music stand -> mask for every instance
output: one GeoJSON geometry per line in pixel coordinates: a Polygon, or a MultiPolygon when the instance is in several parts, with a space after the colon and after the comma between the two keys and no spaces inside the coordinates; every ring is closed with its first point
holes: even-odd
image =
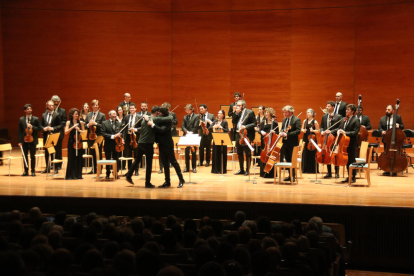
{"type": "MultiPolygon", "coordinates": [[[[319,178],[317,177],[318,173],[318,169],[317,154],[315,154],[315,180],[310,180],[311,182],[318,183],[322,183],[322,181],[317,179],[319,178]]],[[[316,143],[313,139],[310,139],[309,143],[312,143],[314,145],[315,149],[317,152],[321,152],[322,150],[316,143]]],[[[303,148],[305,146],[304,144],[303,148]]],[[[303,149],[302,150],[303,152],[303,149]]]]}
{"type": "MultiPolygon", "coordinates": [[[[47,138],[45,145],[44,143],[44,147],[47,151],[47,148],[54,147],[56,145],[57,145],[60,135],[60,133],[53,133],[55,134],[50,134],[47,138]]],[[[50,164],[51,156],[50,159],[48,161],[48,165],[46,169],[49,171],[50,169],[50,164]]],[[[55,153],[54,156],[55,158],[55,153]]]]}
{"type": "MultiPolygon", "coordinates": [[[[179,139],[178,144],[177,142],[177,147],[180,146],[189,147],[187,146],[199,147],[201,138],[198,134],[188,134],[185,136],[178,137],[179,139]]],[[[189,174],[189,182],[186,184],[195,184],[195,182],[191,182],[191,172],[190,168],[188,168],[189,174]]]]}
{"type": "Polygon", "coordinates": [[[230,109],[230,105],[220,105],[220,110],[223,110],[227,113],[225,114],[229,114],[230,109]]]}
{"type": "MultiPolygon", "coordinates": [[[[229,133],[221,133],[215,132],[217,133],[212,133],[213,139],[216,145],[220,145],[221,147],[221,153],[224,154],[224,146],[232,146],[232,141],[231,141],[229,133]]],[[[221,160],[221,174],[223,175],[224,160],[221,160]]],[[[227,151],[225,154],[226,157],[225,160],[227,164],[227,151]]],[[[221,155],[220,158],[221,159],[222,159],[221,155]]]]}

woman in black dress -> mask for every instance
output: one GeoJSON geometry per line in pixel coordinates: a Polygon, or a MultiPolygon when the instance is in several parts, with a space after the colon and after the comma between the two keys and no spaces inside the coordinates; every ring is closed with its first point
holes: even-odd
{"type": "MultiPolygon", "coordinates": [[[[307,148],[308,144],[311,143],[308,136],[312,133],[319,133],[320,130],[318,122],[313,118],[316,114],[313,109],[307,109],[307,119],[304,120],[302,124],[303,140],[305,143],[303,147],[302,162],[302,173],[315,173],[316,165],[315,154],[316,156],[316,150],[310,152],[307,148]]],[[[315,138],[314,142],[317,144],[316,136],[315,134],[315,138]]]]}
{"type": "Polygon", "coordinates": [[[82,149],[75,150],[74,145],[76,141],[76,136],[78,133],[78,139],[80,139],[80,133],[84,133],[84,123],[80,121],[80,113],[78,109],[72,108],[69,112],[69,121],[66,122],[65,135],[69,134],[68,145],[67,149],[68,151],[68,159],[67,166],[66,175],[65,179],[67,180],[82,179],[82,149]]]}
{"type": "MultiPolygon", "coordinates": [[[[264,114],[265,108],[263,105],[260,105],[258,109],[258,113],[256,117],[257,126],[255,127],[255,131],[260,133],[260,126],[261,122],[265,120],[265,118],[266,118],[264,114]]],[[[261,140],[261,146],[259,146],[255,145],[254,150],[254,156],[260,156],[263,142],[263,137],[261,140]]],[[[252,161],[256,163],[260,166],[260,161],[259,159],[255,159],[252,161]]]]}
{"type": "MultiPolygon", "coordinates": [[[[264,149],[266,145],[265,144],[263,140],[266,135],[270,133],[275,134],[279,134],[278,122],[277,121],[275,114],[275,110],[269,107],[265,109],[265,119],[261,122],[260,127],[260,132],[262,139],[262,149],[264,149]]],[[[262,162],[260,162],[260,176],[266,178],[274,178],[274,167],[272,168],[270,172],[266,174],[264,171],[266,164],[262,162]]],[[[272,146],[271,144],[270,147],[272,146]]]]}
{"type": "MultiPolygon", "coordinates": [[[[214,142],[213,146],[212,167],[211,173],[214,173],[221,174],[222,166],[222,162],[223,164],[223,174],[227,172],[227,146],[216,145],[214,142]]],[[[228,125],[227,121],[223,118],[225,118],[225,112],[224,110],[220,110],[218,111],[217,120],[210,126],[209,131],[216,132],[228,133],[229,132],[228,125]]]]}
{"type": "Polygon", "coordinates": [[[80,121],[84,122],[86,121],[86,117],[90,110],[88,103],[84,103],[82,107],[82,110],[80,116],[80,121]]]}
{"type": "Polygon", "coordinates": [[[122,106],[118,106],[116,110],[117,110],[117,117],[116,119],[120,122],[122,123],[124,118],[124,115],[122,106]]]}

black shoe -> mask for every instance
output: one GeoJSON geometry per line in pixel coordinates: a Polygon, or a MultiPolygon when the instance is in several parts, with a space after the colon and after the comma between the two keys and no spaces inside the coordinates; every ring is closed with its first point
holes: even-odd
{"type": "Polygon", "coordinates": [[[348,183],[349,182],[349,178],[344,179],[346,180],[340,181],[343,183],[348,183]]]}
{"type": "Polygon", "coordinates": [[[126,173],[122,176],[124,177],[129,177],[127,175],[129,174],[127,173],[126,173]]]}
{"type": "Polygon", "coordinates": [[[208,167],[210,163],[211,162],[207,161],[205,167],[208,167]]]}
{"type": "Polygon", "coordinates": [[[155,188],[155,186],[150,183],[146,183],[145,186],[145,188],[155,188]]]}
{"type": "Polygon", "coordinates": [[[246,171],[244,174],[244,176],[248,176],[249,174],[250,173],[246,171]]]}
{"type": "Polygon", "coordinates": [[[94,174],[94,171],[91,171],[87,174],[94,174]]]}
{"type": "Polygon", "coordinates": [[[33,177],[37,175],[35,173],[34,170],[31,174],[32,177],[33,175],[33,177]]]}
{"type": "Polygon", "coordinates": [[[178,188],[182,188],[184,184],[184,182],[180,182],[178,186],[176,187],[178,188]]]}
{"type": "Polygon", "coordinates": [[[171,183],[169,183],[165,182],[165,183],[157,187],[162,188],[171,187],[171,183]]]}
{"type": "Polygon", "coordinates": [[[390,176],[390,172],[383,172],[382,175],[385,176],[390,176]]]}
{"type": "Polygon", "coordinates": [[[292,181],[291,180],[291,179],[292,178],[288,177],[284,179],[283,180],[283,181],[288,182],[292,181]]]}
{"type": "Polygon", "coordinates": [[[339,174],[335,174],[335,178],[340,178],[339,174]]]}
{"type": "Polygon", "coordinates": [[[41,174],[49,173],[51,172],[46,169],[40,173],[43,173],[41,174]]]}
{"type": "Polygon", "coordinates": [[[244,170],[240,170],[236,173],[234,174],[236,175],[244,175],[246,172],[244,170]]]}
{"type": "Polygon", "coordinates": [[[233,149],[231,149],[229,153],[233,153],[233,149]]]}
{"type": "Polygon", "coordinates": [[[326,174],[324,177],[325,179],[333,177],[332,176],[332,174],[326,174]]]}
{"type": "Polygon", "coordinates": [[[134,185],[134,183],[130,177],[126,177],[126,181],[131,184],[134,185]]]}
{"type": "Polygon", "coordinates": [[[139,174],[138,170],[135,171],[135,176],[138,176],[139,174]]]}
{"type": "Polygon", "coordinates": [[[106,179],[110,179],[109,174],[108,176],[107,174],[106,179]]]}
{"type": "Polygon", "coordinates": [[[59,173],[59,170],[57,169],[55,169],[54,173],[57,174],[59,173]]]}
{"type": "Polygon", "coordinates": [[[24,176],[28,176],[28,174],[29,176],[28,171],[26,171],[21,175],[24,176]]]}
{"type": "Polygon", "coordinates": [[[194,167],[193,172],[193,173],[197,173],[196,169],[194,167]]]}
{"type": "Polygon", "coordinates": [[[190,172],[189,171],[187,167],[186,167],[183,172],[184,173],[190,172]]]}
{"type": "Polygon", "coordinates": [[[163,172],[163,170],[161,168],[158,172],[158,174],[162,174],[163,172]]]}

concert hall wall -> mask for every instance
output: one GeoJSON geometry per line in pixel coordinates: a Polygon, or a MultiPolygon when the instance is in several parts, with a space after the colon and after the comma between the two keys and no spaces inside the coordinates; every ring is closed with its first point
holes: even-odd
{"type": "Polygon", "coordinates": [[[244,93],[248,108],[263,105],[276,108],[278,120],[282,120],[281,108],[290,103],[299,114],[309,108],[315,109],[319,122],[327,100],[335,100],[335,92],[342,91],[346,102],[355,104],[360,93],[363,98],[364,113],[370,116],[372,124],[376,128],[387,104],[394,104],[397,97],[401,99],[400,113],[407,128],[414,128],[414,119],[411,115],[414,105],[414,1],[380,0],[319,0],[315,1],[295,0],[276,1],[272,0],[202,0],[107,0],[17,1],[3,0],[1,8],[1,34],[2,46],[0,86],[4,80],[4,91],[0,89],[0,110],[7,115],[1,116],[16,146],[18,118],[23,115],[22,106],[27,103],[34,105],[34,114],[40,117],[44,111],[46,101],[56,94],[62,98],[62,107],[68,110],[96,98],[100,100],[102,112],[106,113],[122,102],[125,91],[131,93],[133,102],[149,101],[150,106],[168,101],[174,106],[180,105],[176,112],[181,126],[185,104],[207,103],[210,112],[216,114],[220,104],[231,104],[235,90],[244,93]]]}

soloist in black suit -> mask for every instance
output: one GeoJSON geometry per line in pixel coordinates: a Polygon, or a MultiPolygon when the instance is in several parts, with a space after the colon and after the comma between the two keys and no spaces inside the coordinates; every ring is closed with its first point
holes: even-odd
{"type": "MultiPolygon", "coordinates": [[[[28,154],[30,150],[30,158],[31,172],[34,173],[35,171],[35,161],[36,147],[38,143],[38,133],[42,128],[41,126],[38,118],[34,116],[26,117],[28,116],[24,116],[19,119],[18,135],[18,143],[22,143],[23,145],[22,146],[25,158],[28,163],[28,154]],[[32,133],[33,141],[27,144],[24,140],[26,133],[25,131],[27,127],[27,121],[30,120],[30,125],[31,123],[32,127],[33,132],[32,133]]],[[[28,167],[24,162],[25,172],[28,172],[28,167]]]]}
{"type": "MultiPolygon", "coordinates": [[[[330,126],[334,126],[330,129],[332,134],[332,135],[336,136],[336,131],[339,127],[339,124],[341,123],[335,124],[338,122],[342,119],[342,116],[338,114],[336,114],[332,116],[329,114],[327,113],[323,115],[320,128],[321,132],[324,131],[326,131],[330,126]],[[329,124],[328,126],[328,122],[329,120],[329,124]]],[[[328,165],[327,166],[328,175],[331,175],[332,173],[332,164],[328,165]]],[[[339,166],[335,166],[335,174],[338,175],[339,175],[339,166]]],[[[325,141],[321,141],[321,144],[325,143],[323,142],[325,141]]]]}
{"type": "MultiPolygon", "coordinates": [[[[58,149],[62,147],[62,140],[60,140],[61,135],[61,131],[64,127],[65,125],[65,121],[62,121],[62,116],[58,113],[57,112],[54,116],[55,111],[51,116],[51,120],[50,125],[53,129],[53,131],[49,132],[43,132],[43,136],[44,144],[46,144],[48,136],[52,133],[60,133],[59,140],[57,144],[58,145],[54,145],[56,152],[51,158],[51,160],[54,160],[55,156],[58,158],[58,149]]],[[[46,112],[42,115],[41,124],[42,128],[49,126],[49,114],[50,113],[46,112]]],[[[48,163],[49,159],[49,155],[47,149],[45,152],[45,156],[46,168],[49,168],[48,163]]]]}
{"type": "MultiPolygon", "coordinates": [[[[107,120],[102,123],[101,132],[101,133],[105,140],[104,148],[105,154],[106,159],[108,160],[112,159],[117,161],[117,170],[118,172],[120,168],[119,159],[118,161],[119,155],[119,151],[118,153],[115,149],[116,144],[114,135],[118,133],[120,131],[122,123],[116,120],[115,121],[107,120]]],[[[106,175],[109,176],[112,168],[112,165],[106,165],[106,175]]],[[[124,136],[122,132],[120,137],[124,138],[124,136]]]]}
{"type": "MultiPolygon", "coordinates": [[[[199,130],[199,134],[201,138],[200,142],[199,153],[199,162],[200,166],[203,165],[204,159],[204,149],[206,149],[206,163],[209,164],[210,162],[211,152],[212,132],[211,134],[210,130],[208,135],[204,134],[202,129],[200,126],[199,130]]],[[[204,122],[206,122],[207,129],[212,125],[206,121],[206,114],[200,114],[200,120],[204,122]]],[[[207,119],[208,119],[213,122],[215,118],[213,114],[207,113],[207,119]]]]}
{"type": "MultiPolygon", "coordinates": [[[[293,115],[290,118],[290,121],[288,125],[292,128],[288,130],[286,139],[283,141],[283,145],[281,150],[283,153],[282,157],[281,155],[281,161],[283,156],[283,155],[287,162],[292,162],[292,157],[293,149],[294,147],[299,145],[299,141],[298,137],[301,131],[301,122],[299,118],[293,115]]],[[[282,124],[282,129],[286,128],[287,121],[289,118],[284,118],[282,124]]],[[[293,170],[293,179],[295,176],[295,170],[293,170]]]]}
{"type": "Polygon", "coordinates": [[[241,121],[241,125],[244,125],[247,131],[247,136],[250,142],[254,140],[255,136],[255,132],[254,128],[257,124],[254,112],[246,108],[243,113],[243,110],[237,114],[233,112],[233,122],[235,122],[234,127],[236,131],[236,136],[235,134],[237,152],[239,160],[240,169],[243,173],[244,169],[244,152],[246,156],[246,168],[247,168],[246,172],[249,173],[251,158],[251,153],[250,148],[246,145],[242,145],[239,143],[240,135],[237,131],[238,131],[239,120],[241,121]]]}
{"type": "MultiPolygon", "coordinates": [[[[199,126],[199,121],[200,119],[198,114],[194,114],[184,116],[182,124],[182,130],[184,133],[185,136],[189,130],[195,134],[199,133],[198,132],[199,126]]],[[[192,169],[196,169],[196,163],[197,157],[196,148],[193,153],[191,150],[191,147],[186,147],[185,152],[185,159],[186,167],[189,171],[190,169],[189,163],[190,157],[190,150],[192,153],[192,169]]]]}
{"type": "MultiPolygon", "coordinates": [[[[177,123],[178,125],[178,120],[176,114],[174,112],[170,112],[170,116],[172,116],[172,122],[170,127],[171,135],[176,137],[178,134],[176,128],[177,123]]],[[[165,167],[164,166],[163,162],[160,162],[160,168],[161,170],[165,167]]],[[[168,159],[167,162],[169,164],[172,162],[168,162],[168,159]]]]}
{"type": "MultiPolygon", "coordinates": [[[[96,131],[97,136],[101,135],[101,132],[102,124],[106,119],[106,118],[105,114],[99,111],[95,115],[95,122],[97,123],[96,127],[96,131]]],[[[93,110],[92,112],[87,113],[86,119],[85,128],[87,128],[88,146],[89,150],[93,145],[95,141],[96,140],[90,140],[89,137],[90,130],[89,129],[89,121],[93,118],[94,114],[93,110]]],[[[95,173],[96,171],[96,155],[95,150],[90,150],[90,152],[93,157],[94,162],[93,166],[95,173]]],[[[100,156],[102,156],[102,144],[100,144],[99,147],[100,156]]]]}

